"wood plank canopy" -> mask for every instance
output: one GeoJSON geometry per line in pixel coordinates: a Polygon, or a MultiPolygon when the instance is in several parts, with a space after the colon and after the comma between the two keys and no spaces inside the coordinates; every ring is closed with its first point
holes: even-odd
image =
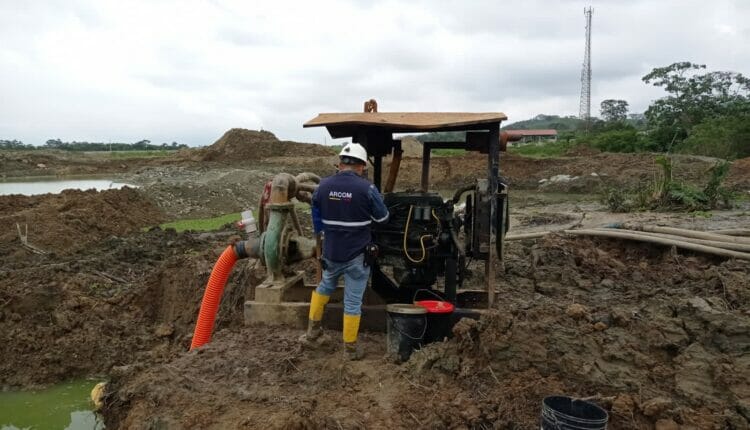
{"type": "Polygon", "coordinates": [[[325,126],[333,138],[354,136],[362,128],[373,128],[392,133],[467,130],[486,129],[488,125],[506,120],[507,116],[501,112],[483,113],[441,112],[371,112],[369,113],[322,113],[304,124],[304,127],[314,127],[325,126]]]}

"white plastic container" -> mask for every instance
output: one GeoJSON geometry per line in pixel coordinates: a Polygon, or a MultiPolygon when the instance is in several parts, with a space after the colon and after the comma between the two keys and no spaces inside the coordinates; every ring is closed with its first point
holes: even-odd
{"type": "Polygon", "coordinates": [[[253,216],[252,210],[248,210],[241,212],[241,218],[242,218],[240,222],[244,229],[246,233],[251,234],[256,232],[257,228],[256,221],[253,216]]]}

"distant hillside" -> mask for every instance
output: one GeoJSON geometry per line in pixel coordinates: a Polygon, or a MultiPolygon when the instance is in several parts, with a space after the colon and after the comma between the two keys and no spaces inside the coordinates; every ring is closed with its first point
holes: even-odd
{"type": "MultiPolygon", "coordinates": [[[[574,132],[584,128],[583,121],[574,116],[564,116],[540,114],[533,118],[504,125],[501,130],[509,130],[553,129],[559,132],[574,132]]],[[[465,137],[465,132],[434,132],[412,136],[421,142],[462,141],[465,137]]],[[[646,124],[644,114],[630,114],[625,122],[626,124],[631,125],[639,129],[643,129],[646,124]]],[[[600,119],[594,117],[591,124],[604,124],[600,119]]]]}
{"type": "MultiPolygon", "coordinates": [[[[541,114],[532,119],[516,122],[505,126],[500,129],[521,129],[525,130],[532,129],[554,129],[560,131],[575,131],[582,121],[575,117],[562,117],[555,115],[547,115],[541,114]]],[[[463,141],[465,138],[465,132],[435,132],[412,136],[421,142],[432,141],[432,142],[449,141],[463,141]]]]}
{"type": "MultiPolygon", "coordinates": [[[[583,128],[583,121],[574,116],[569,116],[561,117],[557,115],[550,115],[540,114],[532,119],[520,121],[503,126],[502,129],[518,129],[522,130],[537,129],[554,129],[559,132],[566,131],[575,131],[583,128]]],[[[646,119],[642,113],[629,114],[625,123],[639,129],[645,128],[646,124],[646,119]]],[[[592,117],[592,124],[602,124],[601,118],[592,117]]]]}
{"type": "Polygon", "coordinates": [[[520,121],[503,126],[502,129],[519,129],[523,130],[534,129],[554,129],[558,131],[574,131],[584,122],[576,117],[572,116],[561,117],[556,115],[550,115],[540,114],[532,119],[520,121]]]}

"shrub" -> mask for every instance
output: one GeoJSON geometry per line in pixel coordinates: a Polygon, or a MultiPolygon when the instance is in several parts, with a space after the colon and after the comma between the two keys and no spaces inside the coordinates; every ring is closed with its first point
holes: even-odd
{"type": "Polygon", "coordinates": [[[603,132],[593,137],[592,142],[595,147],[603,151],[612,152],[635,152],[644,151],[643,139],[640,138],[637,132],[634,128],[623,128],[603,132]]]}
{"type": "Polygon", "coordinates": [[[750,115],[740,115],[738,116],[726,116],[708,119],[695,126],[687,139],[679,145],[678,152],[716,157],[726,159],[736,159],[750,156],[750,115]]]}
{"type": "Polygon", "coordinates": [[[719,162],[708,171],[709,178],[705,187],[701,189],[682,183],[673,180],[672,169],[672,160],[667,157],[659,157],[654,161],[662,167],[661,178],[651,183],[644,183],[634,190],[625,190],[620,187],[609,186],[605,183],[601,196],[601,200],[612,212],[623,212],[643,210],[678,210],[690,212],[700,212],[722,207],[731,207],[736,196],[729,190],[721,186],[729,171],[729,162],[719,162]]]}

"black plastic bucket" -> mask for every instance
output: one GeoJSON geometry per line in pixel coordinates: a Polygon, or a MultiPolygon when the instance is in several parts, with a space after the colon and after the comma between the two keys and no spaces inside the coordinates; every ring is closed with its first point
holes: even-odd
{"type": "Polygon", "coordinates": [[[386,306],[387,324],[387,347],[388,353],[395,355],[401,361],[407,361],[413,351],[421,346],[426,329],[426,321],[427,309],[410,304],[391,304],[386,306]]]}
{"type": "Polygon", "coordinates": [[[427,311],[427,324],[423,342],[424,343],[440,342],[451,335],[452,323],[452,315],[455,308],[453,304],[449,302],[436,300],[423,300],[419,301],[415,301],[415,305],[425,308],[427,311]]]}
{"type": "Polygon", "coordinates": [[[608,416],[606,411],[594,403],[563,396],[552,396],[544,398],[542,403],[541,426],[542,430],[603,430],[607,428],[608,416]]]}

